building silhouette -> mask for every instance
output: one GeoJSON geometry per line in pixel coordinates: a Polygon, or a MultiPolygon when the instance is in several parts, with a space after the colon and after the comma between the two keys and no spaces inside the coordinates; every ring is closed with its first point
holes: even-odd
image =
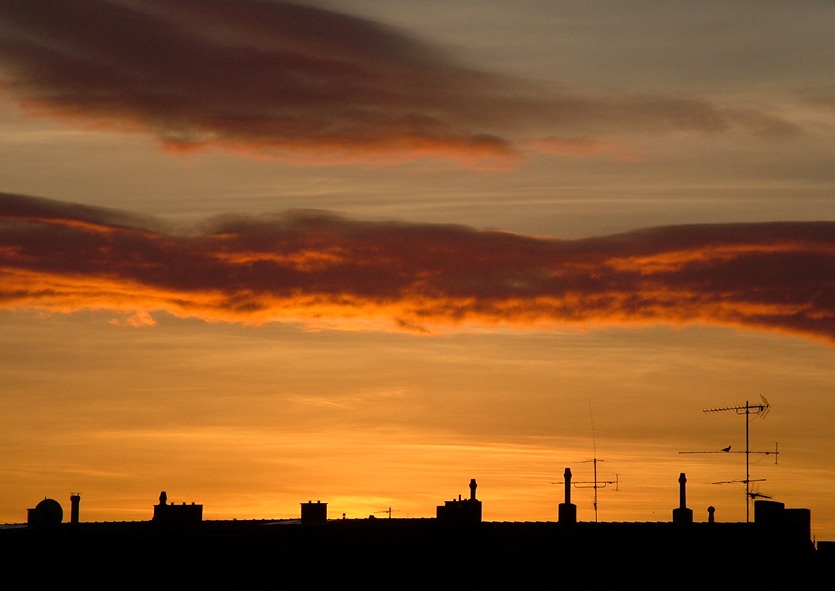
{"type": "Polygon", "coordinates": [[[185,502],[180,505],[175,505],[167,503],[167,495],[165,491],[161,491],[158,504],[154,506],[153,521],[160,524],[170,526],[196,524],[202,522],[202,505],[198,505],[192,502],[189,506],[185,502]]]}
{"type": "Polygon", "coordinates": [[[460,496],[455,500],[445,501],[443,506],[437,506],[436,515],[437,519],[446,523],[477,523],[482,521],[482,503],[476,497],[476,492],[477,486],[476,479],[471,479],[469,487],[470,489],[470,498],[462,500],[460,496]]]}
{"type": "Polygon", "coordinates": [[[835,579],[834,543],[811,541],[811,512],[807,509],[793,509],[771,500],[755,500],[753,523],[718,523],[710,506],[706,521],[698,521],[686,504],[686,477],[679,474],[679,506],[672,508],[670,522],[579,522],[570,495],[570,471],[567,467],[565,495],[556,521],[514,522],[485,522],[482,518],[482,501],[476,498],[477,480],[470,479],[470,497],[450,500],[437,507],[436,518],[329,519],[327,502],[302,502],[298,518],[263,520],[202,520],[202,504],[170,503],[163,491],[149,521],[90,523],[79,518],[80,494],[71,494],[72,511],[69,523],[64,523],[61,503],[47,498],[28,511],[28,522],[0,527],[0,555],[9,577],[17,571],[29,585],[79,585],[85,588],[224,589],[290,589],[359,585],[366,589],[415,589],[488,586],[565,588],[624,585],[663,589],[743,586],[760,589],[828,588],[835,579]]]}

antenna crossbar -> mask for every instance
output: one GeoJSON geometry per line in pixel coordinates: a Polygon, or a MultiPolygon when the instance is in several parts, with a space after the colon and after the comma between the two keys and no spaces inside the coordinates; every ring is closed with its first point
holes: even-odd
{"type": "Polygon", "coordinates": [[[746,484],[746,522],[750,522],[750,500],[756,496],[770,498],[758,493],[752,493],[751,488],[750,469],[750,454],[767,455],[775,454],[775,465],[779,454],[776,441],[774,451],[751,451],[749,445],[749,424],[752,417],[760,416],[764,418],[770,409],[770,405],[766,398],[760,395],[762,402],[758,404],[753,404],[748,401],[743,405],[703,409],[703,412],[708,413],[731,411],[746,417],[745,428],[745,451],[731,451],[731,446],[715,451],[688,451],[678,453],[744,453],[746,457],[746,476],[744,480],[737,481],[746,484]]]}
{"type": "MultiPolygon", "coordinates": [[[[593,463],[593,481],[571,481],[575,488],[590,488],[594,490],[594,496],[593,505],[596,523],[598,520],[598,496],[597,491],[611,484],[615,484],[615,490],[618,491],[618,475],[616,474],[614,480],[599,480],[597,473],[597,463],[605,461],[597,458],[596,447],[596,439],[593,415],[591,405],[591,401],[589,401],[589,410],[591,422],[593,449],[593,458],[590,460],[585,460],[584,463],[593,463]]],[[[550,484],[566,484],[562,481],[560,482],[553,482],[550,484]]]]}

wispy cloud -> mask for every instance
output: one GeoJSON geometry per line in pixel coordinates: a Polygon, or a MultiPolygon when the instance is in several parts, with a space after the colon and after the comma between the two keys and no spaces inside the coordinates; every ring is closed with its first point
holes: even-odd
{"type": "Polygon", "coordinates": [[[183,150],[215,147],[299,163],[350,162],[387,163],[430,156],[476,166],[508,165],[538,146],[558,155],[623,155],[631,150],[613,148],[611,135],[636,131],[656,133],[671,130],[726,132],[738,129],[775,136],[796,132],[794,124],[755,107],[719,105],[699,97],[633,96],[593,96],[545,91],[529,83],[462,65],[454,56],[410,34],[377,22],[307,5],[261,0],[91,0],[75,2],[0,2],[0,88],[37,116],[65,118],[96,126],[154,134],[168,149],[183,150]]]}
{"type": "Polygon", "coordinates": [[[712,324],[788,333],[835,342],[835,222],[698,225],[653,228],[597,238],[563,241],[450,225],[357,221],[322,212],[300,210],[279,215],[215,219],[206,232],[187,235],[162,231],[162,225],[139,216],[22,196],[0,195],[0,307],[7,309],[45,309],[64,313],[93,308],[121,312],[129,325],[152,325],[154,312],[163,311],[178,316],[239,323],[297,322],[341,328],[365,325],[378,329],[430,331],[503,326],[528,329],[654,324],[712,324]]]}

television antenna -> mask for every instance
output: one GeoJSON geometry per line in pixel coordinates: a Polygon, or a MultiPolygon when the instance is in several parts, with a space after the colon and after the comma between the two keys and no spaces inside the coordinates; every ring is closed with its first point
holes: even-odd
{"type": "Polygon", "coordinates": [[[397,510],[393,510],[390,506],[387,510],[376,511],[372,513],[376,514],[380,514],[382,513],[387,514],[389,519],[391,519],[393,511],[398,512],[400,512],[397,510]]]}
{"type": "MultiPolygon", "coordinates": [[[[614,484],[617,492],[619,483],[618,478],[618,474],[615,474],[615,480],[598,480],[597,467],[598,462],[605,461],[597,458],[596,451],[596,441],[594,427],[593,416],[591,412],[591,404],[589,401],[589,407],[591,418],[593,445],[593,458],[590,460],[586,460],[580,463],[593,463],[593,481],[571,481],[576,488],[590,488],[594,489],[593,506],[596,523],[598,520],[598,489],[606,488],[609,485],[614,484]]],[[[564,484],[564,482],[553,482],[550,484],[564,484]]]]}
{"type": "MultiPolygon", "coordinates": [[[[747,493],[749,498],[752,499],[758,498],[771,499],[772,496],[761,493],[756,490],[757,485],[753,485],[755,486],[747,493]]],[[[730,481],[719,481],[711,483],[713,484],[720,484],[741,483],[746,482],[742,480],[732,480],[730,481]]],[[[767,479],[752,479],[754,480],[749,480],[749,482],[762,482],[767,479]]]]}
{"type": "Polygon", "coordinates": [[[751,404],[748,400],[744,405],[703,409],[703,413],[710,413],[732,411],[741,416],[745,416],[745,451],[732,451],[730,445],[718,451],[712,451],[678,452],[683,454],[690,453],[744,453],[746,457],[746,474],[744,480],[734,481],[724,481],[720,483],[740,482],[745,484],[746,514],[746,523],[750,522],[750,500],[756,496],[764,496],[757,493],[752,493],[750,473],[750,454],[767,455],[775,454],[775,465],[779,454],[776,441],[774,451],[751,451],[749,444],[749,425],[751,420],[758,416],[764,419],[770,409],[770,405],[766,398],[761,395],[761,403],[751,404]]]}

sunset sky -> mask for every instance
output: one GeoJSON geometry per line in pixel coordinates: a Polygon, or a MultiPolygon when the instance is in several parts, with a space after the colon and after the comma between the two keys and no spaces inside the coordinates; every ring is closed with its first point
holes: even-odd
{"type": "Polygon", "coordinates": [[[687,474],[687,504],[701,522],[712,504],[718,521],[746,521],[746,421],[732,408],[768,403],[768,412],[749,418],[752,491],[793,508],[810,508],[814,538],[835,541],[835,44],[835,4],[823,1],[710,2],[350,0],[293,3],[249,0],[109,0],[0,2],[0,523],[20,523],[43,497],[56,498],[69,514],[69,494],[79,492],[83,521],[146,520],[163,489],[171,502],[203,503],[205,519],[297,518],[302,501],[327,501],[330,517],[432,517],[443,501],[467,495],[475,477],[486,521],[555,521],[566,467],[571,468],[579,520],[594,521],[594,459],[600,521],[669,521],[679,502],[679,473],[687,474]]]}

